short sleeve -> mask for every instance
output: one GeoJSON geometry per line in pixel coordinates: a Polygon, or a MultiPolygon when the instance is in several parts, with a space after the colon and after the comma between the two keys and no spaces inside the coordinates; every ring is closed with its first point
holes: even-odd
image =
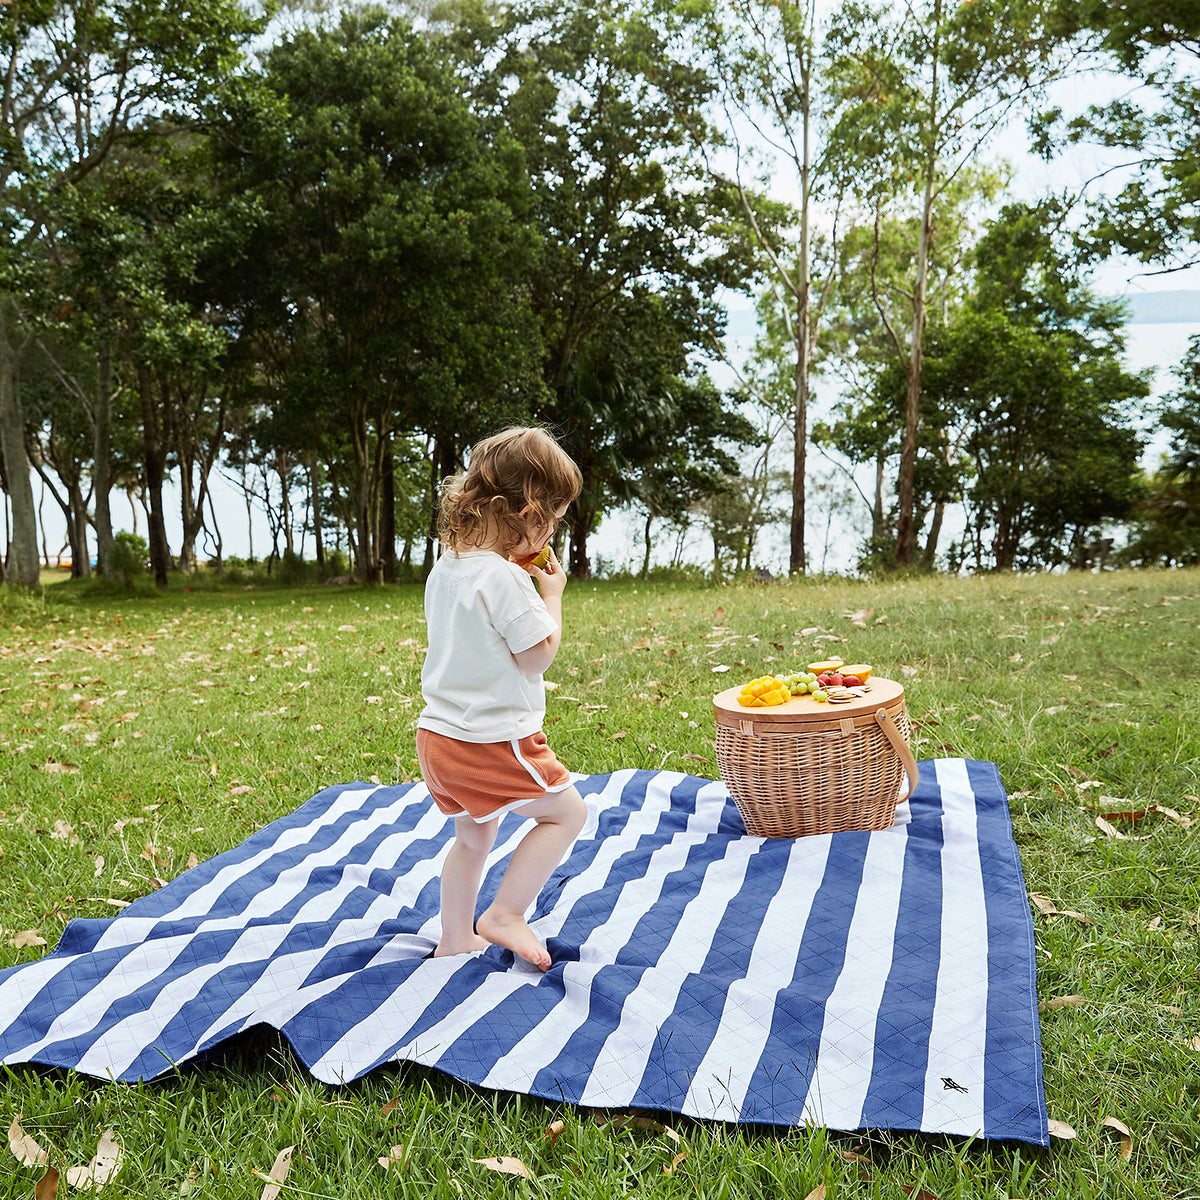
{"type": "Polygon", "coordinates": [[[531,648],[557,632],[558,627],[526,574],[512,564],[505,564],[504,574],[492,582],[488,602],[489,614],[494,626],[512,653],[517,654],[531,648]]]}

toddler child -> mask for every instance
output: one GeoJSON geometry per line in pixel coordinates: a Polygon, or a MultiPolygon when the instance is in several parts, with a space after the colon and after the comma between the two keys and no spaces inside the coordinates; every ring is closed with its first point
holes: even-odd
{"type": "Polygon", "coordinates": [[[440,810],[455,817],[455,837],[441,875],[441,935],[434,956],[460,955],[498,943],[545,971],[551,957],[526,922],[525,914],[583,826],[587,807],[542,733],[545,704],[542,674],[553,662],[561,640],[561,600],[567,578],[552,549],[544,568],[532,563],[583,486],[579,469],[548,432],[539,428],[511,428],[476,444],[465,472],[444,482],[438,516],[442,552],[428,578],[425,593],[428,650],[420,679],[425,706],[418,720],[417,751],[423,778],[440,810]],[[494,841],[501,814],[513,810],[535,823],[514,850],[493,902],[476,920],[475,909],[485,861],[494,841]]]}

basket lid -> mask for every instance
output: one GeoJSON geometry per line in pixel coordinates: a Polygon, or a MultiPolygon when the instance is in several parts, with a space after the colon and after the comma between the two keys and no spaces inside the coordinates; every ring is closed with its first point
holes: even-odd
{"type": "Polygon", "coordinates": [[[737,699],[742,685],[732,687],[715,695],[713,701],[718,721],[724,716],[740,721],[749,719],[757,723],[784,723],[792,725],[833,720],[843,717],[852,718],[875,712],[879,707],[894,703],[904,695],[903,687],[899,683],[872,675],[869,681],[871,689],[863,695],[847,702],[836,704],[815,701],[809,696],[798,696],[783,704],[765,707],[749,707],[739,704],[737,699]]]}

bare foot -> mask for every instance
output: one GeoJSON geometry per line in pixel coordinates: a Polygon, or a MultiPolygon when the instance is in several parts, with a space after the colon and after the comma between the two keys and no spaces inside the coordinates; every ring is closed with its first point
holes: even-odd
{"type": "Polygon", "coordinates": [[[469,939],[462,942],[452,942],[444,939],[440,941],[434,951],[433,957],[445,957],[485,950],[491,943],[486,939],[476,934],[472,934],[469,939]]]}
{"type": "Polygon", "coordinates": [[[478,919],[476,925],[479,932],[491,942],[509,949],[542,971],[547,971],[552,962],[545,948],[521,916],[503,909],[488,908],[478,919]]]}

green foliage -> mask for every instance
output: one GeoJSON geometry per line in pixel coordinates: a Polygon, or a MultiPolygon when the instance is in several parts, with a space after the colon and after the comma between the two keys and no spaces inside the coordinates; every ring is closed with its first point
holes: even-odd
{"type": "Polygon", "coordinates": [[[1193,2],[1163,4],[1148,0],[1113,5],[1096,0],[1060,0],[1056,13],[1062,29],[1093,53],[1093,61],[1124,74],[1139,92],[1065,114],[1059,107],[1042,114],[1037,131],[1043,154],[1050,156],[1063,144],[1093,145],[1116,151],[1117,186],[1107,188],[1088,203],[1088,221],[1079,238],[1081,251],[1099,257],[1125,252],[1143,263],[1180,267],[1193,263],[1200,234],[1200,138],[1196,117],[1200,104],[1196,72],[1200,51],[1200,10],[1193,2]]]}
{"type": "Polygon", "coordinates": [[[136,580],[146,575],[150,568],[149,551],[146,539],[139,534],[127,531],[120,531],[114,534],[114,543],[110,560],[111,568],[117,579],[128,589],[132,589],[136,580]]]}
{"type": "Polygon", "coordinates": [[[406,21],[376,10],[343,16],[337,25],[298,30],[270,46],[261,81],[236,83],[229,91],[224,124],[217,133],[216,159],[228,197],[257,218],[241,235],[260,269],[231,283],[230,302],[243,316],[241,331],[248,357],[263,364],[248,380],[260,406],[243,439],[243,456],[294,458],[317,447],[336,488],[337,515],[354,532],[360,578],[375,577],[384,556],[379,524],[384,486],[382,463],[393,436],[423,432],[446,445],[449,458],[498,423],[526,416],[537,388],[537,336],[522,283],[537,241],[527,217],[529,193],[521,149],[509,133],[490,126],[469,106],[454,67],[442,59],[438,43],[415,33],[406,21]]]}

